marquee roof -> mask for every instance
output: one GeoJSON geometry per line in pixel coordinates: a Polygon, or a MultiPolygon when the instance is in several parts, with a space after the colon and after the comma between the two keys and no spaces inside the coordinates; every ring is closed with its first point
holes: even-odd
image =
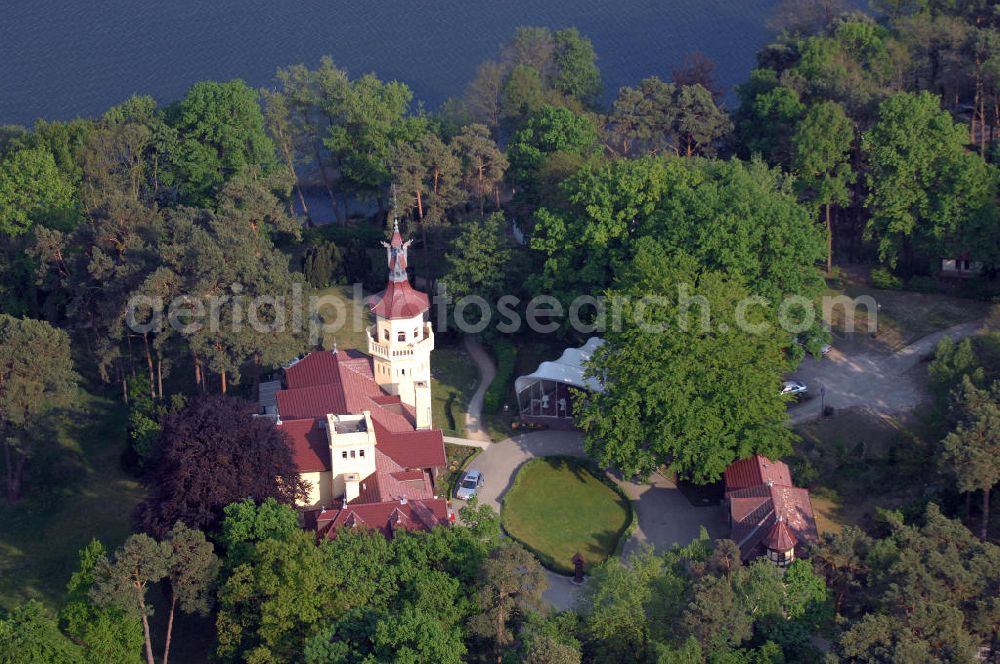
{"type": "Polygon", "coordinates": [[[584,377],[585,365],[604,342],[600,337],[591,337],[582,347],[566,349],[558,359],[554,361],[542,362],[534,372],[528,375],[518,377],[515,381],[515,388],[518,393],[536,382],[545,380],[564,383],[578,388],[596,392],[602,391],[603,387],[597,379],[584,377]]]}

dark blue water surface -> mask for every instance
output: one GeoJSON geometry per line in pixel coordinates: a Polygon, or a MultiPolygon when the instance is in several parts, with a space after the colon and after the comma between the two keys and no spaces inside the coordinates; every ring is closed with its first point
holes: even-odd
{"type": "Polygon", "coordinates": [[[593,40],[609,92],[654,73],[664,78],[691,52],[698,49],[717,62],[717,79],[727,88],[747,78],[756,50],[768,39],[765,23],[777,0],[464,0],[243,0],[9,0],[0,5],[0,123],[30,124],[37,118],[58,119],[96,115],[135,92],[151,94],[161,102],[176,100],[196,80],[241,78],[254,86],[268,85],[278,67],[300,62],[314,65],[326,53],[353,75],[373,71],[383,78],[406,81],[430,109],[447,97],[460,94],[480,61],[497,55],[498,47],[519,25],[576,26],[593,40]]]}

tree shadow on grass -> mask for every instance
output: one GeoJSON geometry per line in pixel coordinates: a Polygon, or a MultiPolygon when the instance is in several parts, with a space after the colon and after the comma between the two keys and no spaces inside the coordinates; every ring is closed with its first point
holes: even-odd
{"type": "Polygon", "coordinates": [[[34,433],[39,446],[27,465],[23,498],[13,505],[0,501],[0,570],[0,605],[9,605],[34,596],[55,607],[61,600],[65,584],[77,564],[77,553],[93,537],[99,538],[112,550],[130,531],[131,513],[142,492],[137,482],[122,472],[119,461],[124,444],[125,408],[113,400],[90,396],[81,392],[80,408],[48,413],[34,433]]]}

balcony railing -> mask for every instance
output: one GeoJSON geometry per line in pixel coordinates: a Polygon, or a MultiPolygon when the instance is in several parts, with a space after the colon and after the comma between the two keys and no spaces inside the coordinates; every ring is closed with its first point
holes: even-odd
{"type": "Polygon", "coordinates": [[[434,336],[432,327],[429,323],[425,323],[422,329],[423,335],[419,341],[413,342],[407,342],[402,346],[391,350],[389,345],[377,339],[377,329],[375,325],[367,327],[367,332],[369,353],[386,359],[409,357],[429,346],[433,347],[434,336]]]}

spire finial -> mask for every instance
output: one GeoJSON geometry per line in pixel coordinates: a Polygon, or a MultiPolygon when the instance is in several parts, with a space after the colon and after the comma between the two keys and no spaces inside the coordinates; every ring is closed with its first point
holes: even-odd
{"type": "Polygon", "coordinates": [[[391,189],[391,193],[392,213],[394,226],[394,230],[398,229],[397,185],[398,184],[392,182],[391,189]]]}

